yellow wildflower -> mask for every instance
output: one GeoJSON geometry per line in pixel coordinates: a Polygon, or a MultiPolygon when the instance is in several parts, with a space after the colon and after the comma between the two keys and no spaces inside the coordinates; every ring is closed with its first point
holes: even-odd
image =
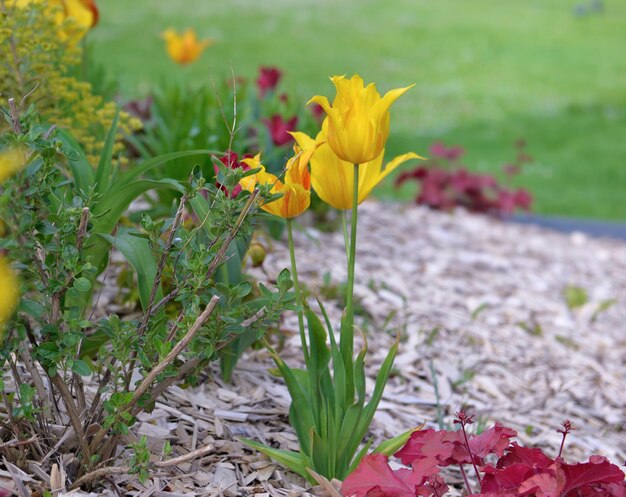
{"type": "Polygon", "coordinates": [[[178,64],[183,65],[193,62],[199,58],[204,49],[214,43],[213,39],[198,40],[195,31],[189,27],[181,36],[174,29],[167,29],[162,35],[166,43],[166,50],[171,59],[178,64]]]}
{"type": "Polygon", "coordinates": [[[339,158],[352,164],[361,164],[375,160],[381,155],[389,134],[390,117],[389,110],[394,101],[407,91],[410,87],[396,89],[387,92],[382,99],[374,84],[370,84],[365,87],[362,78],[355,74],[351,79],[347,79],[343,76],[335,76],[330,79],[336,87],[336,96],[331,107],[327,98],[323,96],[314,96],[308,103],[314,102],[320,105],[328,116],[328,144],[339,158]]]}

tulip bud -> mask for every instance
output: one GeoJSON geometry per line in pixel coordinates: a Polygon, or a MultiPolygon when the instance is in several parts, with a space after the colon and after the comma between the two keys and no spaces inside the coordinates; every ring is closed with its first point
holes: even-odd
{"type": "Polygon", "coordinates": [[[256,242],[252,242],[249,247],[246,256],[250,258],[253,267],[258,267],[262,265],[265,259],[267,253],[265,247],[260,243],[256,242]]]}

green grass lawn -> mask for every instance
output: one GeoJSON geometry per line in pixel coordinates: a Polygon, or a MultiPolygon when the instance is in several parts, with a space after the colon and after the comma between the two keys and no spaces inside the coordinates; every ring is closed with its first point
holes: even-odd
{"type": "MultiPolygon", "coordinates": [[[[622,56],[626,42],[626,1],[606,0],[604,11],[582,17],[574,15],[574,6],[584,0],[349,0],[235,0],[218,2],[214,0],[101,0],[101,23],[91,35],[95,56],[119,82],[124,96],[140,95],[166,79],[205,81],[224,78],[233,70],[238,75],[254,78],[259,65],[277,65],[285,71],[284,88],[304,103],[313,94],[334,94],[328,75],[360,73],[366,81],[375,81],[381,91],[413,83],[417,85],[392,107],[392,135],[388,152],[397,153],[411,150],[424,154],[435,139],[466,147],[469,167],[484,172],[495,171],[514,155],[513,141],[523,136],[537,162],[527,168],[517,183],[530,189],[536,199],[535,210],[540,213],[626,220],[626,57],[622,56]],[[166,57],[160,34],[167,27],[181,28],[194,27],[200,36],[218,39],[192,67],[180,68],[166,57]]],[[[383,197],[399,196],[388,183],[377,192],[383,197]]],[[[400,194],[409,200],[416,189],[404,188],[400,194]]]]}

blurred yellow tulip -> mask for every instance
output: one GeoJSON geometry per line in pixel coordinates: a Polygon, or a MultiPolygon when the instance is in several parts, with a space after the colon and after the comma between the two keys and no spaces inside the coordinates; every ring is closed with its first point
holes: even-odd
{"type": "Polygon", "coordinates": [[[260,161],[260,154],[251,159],[246,159],[242,161],[253,169],[262,169],[257,173],[242,179],[240,184],[244,190],[253,191],[257,184],[272,184],[271,194],[284,194],[281,198],[261,206],[263,210],[280,217],[289,219],[301,214],[310,206],[310,192],[311,180],[308,165],[310,159],[317,145],[313,143],[311,148],[303,150],[299,146],[294,146],[294,156],[287,162],[284,183],[274,175],[266,172],[260,161]]]}
{"type": "Polygon", "coordinates": [[[389,133],[390,118],[389,109],[393,102],[411,87],[395,89],[388,92],[381,98],[374,84],[370,84],[365,87],[362,78],[355,74],[351,79],[347,79],[343,76],[335,76],[331,78],[336,90],[336,96],[331,107],[327,98],[323,96],[315,96],[308,103],[318,103],[326,113],[328,121],[328,131],[327,136],[328,144],[339,158],[352,164],[361,164],[372,161],[380,156],[385,146],[389,133]]]}
{"type": "Polygon", "coordinates": [[[15,309],[18,298],[18,282],[14,272],[9,266],[4,257],[0,256],[0,337],[3,332],[5,324],[11,316],[15,309]]]}
{"type": "MultiPolygon", "coordinates": [[[[354,167],[352,163],[341,160],[326,141],[326,130],[329,124],[325,121],[320,132],[315,140],[302,132],[292,133],[298,145],[304,148],[311,148],[316,143],[321,143],[311,158],[311,181],[313,188],[322,200],[334,207],[341,210],[351,209],[353,200],[354,167]]],[[[401,164],[411,159],[424,159],[415,153],[407,153],[394,158],[382,169],[384,150],[374,160],[359,164],[358,169],[359,178],[358,185],[358,200],[360,204],[383,179],[401,164]]]]}
{"type": "Polygon", "coordinates": [[[174,29],[167,29],[162,35],[166,43],[166,50],[171,59],[178,64],[183,65],[193,62],[199,58],[205,48],[213,44],[214,40],[210,39],[198,40],[197,36],[194,30],[189,27],[181,36],[174,29]]]}
{"type": "Polygon", "coordinates": [[[32,4],[40,4],[45,6],[45,12],[54,16],[55,23],[62,27],[59,33],[62,39],[69,39],[73,42],[77,42],[93,27],[97,24],[99,17],[99,12],[94,0],[15,0],[12,2],[8,2],[10,6],[14,5],[20,8],[24,8],[32,4]],[[71,20],[72,25],[69,26],[65,25],[67,20],[71,20]]]}
{"type": "Polygon", "coordinates": [[[22,168],[26,161],[24,151],[17,148],[14,148],[0,151],[0,183],[2,183],[22,168]]]}

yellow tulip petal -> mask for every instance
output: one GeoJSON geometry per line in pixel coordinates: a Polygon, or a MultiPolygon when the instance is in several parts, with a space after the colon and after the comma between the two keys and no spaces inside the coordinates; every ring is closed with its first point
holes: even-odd
{"type": "Polygon", "coordinates": [[[12,148],[4,151],[0,151],[0,184],[6,180],[21,169],[25,164],[25,155],[24,151],[17,148],[12,148]]]}
{"type": "Polygon", "coordinates": [[[0,256],[0,333],[2,333],[6,321],[10,318],[14,311],[19,297],[18,282],[14,272],[9,266],[6,260],[0,256]]]}
{"type": "Polygon", "coordinates": [[[382,99],[374,84],[365,85],[361,77],[356,74],[349,79],[344,76],[335,76],[331,78],[336,90],[336,95],[331,105],[326,97],[316,96],[309,101],[319,104],[327,115],[327,141],[332,150],[341,160],[354,164],[362,164],[372,161],[378,157],[384,148],[389,134],[389,108],[397,98],[407,91],[410,87],[391,90],[382,99]]]}
{"type": "MultiPolygon", "coordinates": [[[[407,153],[396,157],[385,166],[384,170],[381,170],[383,152],[380,157],[370,163],[365,164],[363,175],[360,174],[359,189],[359,203],[363,201],[380,182],[399,166],[405,162],[412,159],[425,159],[414,153],[407,153]]],[[[363,166],[359,166],[359,173],[360,173],[363,166]]]]}

